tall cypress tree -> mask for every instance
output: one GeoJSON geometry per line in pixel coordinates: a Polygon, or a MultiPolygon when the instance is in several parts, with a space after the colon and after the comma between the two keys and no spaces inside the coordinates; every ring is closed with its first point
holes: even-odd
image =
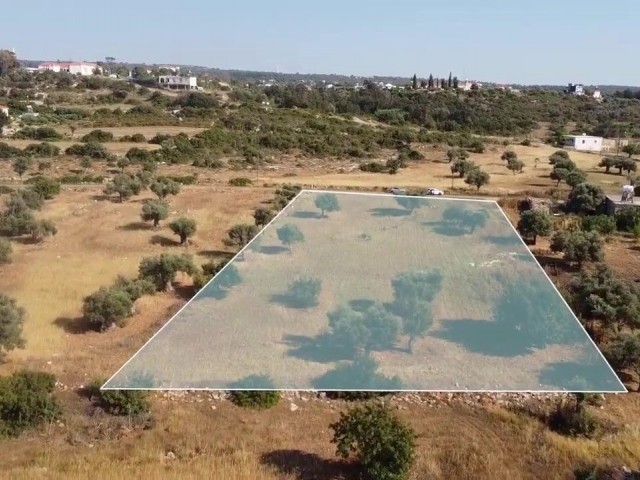
{"type": "Polygon", "coordinates": [[[418,82],[416,74],[414,74],[412,80],[412,87],[414,90],[418,88],[418,82]]]}
{"type": "Polygon", "coordinates": [[[448,86],[450,89],[453,85],[452,76],[452,74],[451,71],[448,79],[448,86]]]}
{"type": "Polygon", "coordinates": [[[453,78],[453,86],[456,90],[459,86],[459,80],[457,76],[453,78]]]}
{"type": "Polygon", "coordinates": [[[429,89],[433,89],[434,87],[434,78],[432,74],[430,74],[428,80],[428,87],[429,89]]]}
{"type": "Polygon", "coordinates": [[[446,88],[446,81],[443,77],[441,80],[441,86],[442,88],[446,88]]]}

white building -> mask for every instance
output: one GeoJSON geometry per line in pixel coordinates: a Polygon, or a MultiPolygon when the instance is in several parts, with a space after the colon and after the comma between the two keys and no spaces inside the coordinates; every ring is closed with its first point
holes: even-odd
{"type": "Polygon", "coordinates": [[[9,115],[9,109],[8,107],[4,105],[0,105],[0,112],[3,114],[8,117],[9,115]]]}
{"type": "Polygon", "coordinates": [[[175,90],[198,90],[197,81],[197,77],[184,77],[172,75],[166,75],[158,77],[158,84],[161,88],[165,88],[175,90]]]}
{"type": "Polygon", "coordinates": [[[565,136],[565,146],[573,148],[578,151],[599,152],[603,151],[603,137],[589,136],[585,134],[580,135],[569,135],[565,136]]]}
{"type": "Polygon", "coordinates": [[[75,75],[89,76],[94,75],[96,71],[100,73],[103,71],[96,63],[80,62],[46,62],[38,65],[38,71],[66,72],[75,75]]]}
{"type": "Polygon", "coordinates": [[[581,96],[585,94],[584,90],[584,86],[581,84],[570,84],[572,83],[568,84],[567,93],[577,96],[581,96]]]}
{"type": "Polygon", "coordinates": [[[602,94],[600,90],[596,89],[593,92],[592,97],[598,101],[601,101],[602,99],[602,94]]]}

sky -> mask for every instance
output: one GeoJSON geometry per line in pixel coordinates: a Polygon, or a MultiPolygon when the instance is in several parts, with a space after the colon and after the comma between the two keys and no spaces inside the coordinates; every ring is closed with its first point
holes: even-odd
{"type": "Polygon", "coordinates": [[[503,83],[540,84],[640,85],[640,62],[635,61],[636,47],[640,42],[640,3],[636,0],[609,0],[605,2],[566,0],[311,0],[243,0],[111,0],[99,2],[88,0],[37,0],[23,1],[1,0],[12,5],[1,9],[0,48],[14,48],[19,59],[42,60],[65,59],[95,61],[110,56],[125,62],[198,65],[218,68],[297,73],[328,73],[367,76],[447,76],[451,70],[458,78],[503,83]]]}

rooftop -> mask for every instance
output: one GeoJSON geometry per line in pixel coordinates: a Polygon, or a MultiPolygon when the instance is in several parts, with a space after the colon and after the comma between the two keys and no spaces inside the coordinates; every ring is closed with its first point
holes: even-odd
{"type": "Polygon", "coordinates": [[[104,388],[229,390],[234,389],[472,391],[626,391],[618,379],[495,201],[374,194],[303,191],[107,382],[104,388]]]}

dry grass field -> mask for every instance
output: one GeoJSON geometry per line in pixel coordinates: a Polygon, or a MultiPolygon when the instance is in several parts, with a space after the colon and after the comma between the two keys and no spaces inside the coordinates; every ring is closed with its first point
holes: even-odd
{"type": "MultiPolygon", "coordinates": [[[[370,188],[375,186],[385,188],[396,186],[425,188],[430,187],[440,188],[446,191],[452,188],[452,175],[446,159],[446,150],[424,146],[418,149],[425,155],[427,160],[413,164],[394,175],[360,172],[356,164],[325,165],[310,172],[292,167],[275,172],[265,171],[264,176],[274,182],[293,182],[321,187],[333,186],[337,188],[354,187],[370,188]],[[341,167],[347,173],[338,173],[341,167]],[[296,177],[289,177],[294,172],[296,177]]],[[[482,189],[500,195],[516,191],[529,190],[544,191],[556,185],[549,177],[552,167],[548,162],[548,158],[556,149],[548,145],[528,146],[513,145],[508,147],[488,145],[486,153],[480,154],[470,153],[470,159],[491,175],[490,184],[482,189]],[[514,175],[500,158],[503,152],[508,149],[514,150],[525,165],[523,173],[514,175]],[[536,168],[536,158],[540,159],[536,168]]],[[[575,151],[570,153],[571,158],[579,168],[588,172],[590,180],[600,183],[606,191],[617,191],[625,181],[625,175],[604,174],[604,169],[596,167],[602,157],[599,155],[575,151]]],[[[470,193],[475,191],[475,187],[469,187],[456,175],[453,179],[453,187],[457,189],[468,189],[470,193]]]]}
{"type": "MultiPolygon", "coordinates": [[[[285,182],[341,187],[438,186],[449,189],[452,183],[443,150],[422,148],[428,159],[393,176],[358,172],[339,174],[338,169],[354,165],[340,162],[317,161],[317,167],[300,169],[292,160],[276,170],[262,170],[254,187],[236,188],[227,186],[228,178],[255,174],[230,170],[204,171],[182,166],[163,167],[162,173],[182,174],[202,171],[200,186],[187,187],[176,197],[171,197],[171,219],[183,215],[198,220],[198,231],[190,247],[179,247],[165,223],[158,231],[140,223],[141,196],[121,204],[102,197],[102,186],[64,187],[64,192],[46,204],[41,216],[55,220],[59,234],[37,245],[13,240],[13,263],[1,267],[0,290],[15,298],[28,311],[25,325],[26,349],[13,351],[0,369],[3,374],[25,366],[55,373],[61,384],[59,393],[65,412],[61,422],[19,438],[3,441],[0,462],[2,478],[21,479],[89,478],[108,479],[142,478],[302,480],[344,478],[345,466],[336,462],[328,426],[345,406],[339,402],[294,400],[299,409],[293,413],[286,402],[267,412],[240,409],[227,402],[189,396],[172,401],[159,394],[152,399],[156,426],[147,432],[110,417],[90,414],[90,404],[73,390],[95,378],[105,378],[129,358],[186,301],[189,279],[180,279],[185,288],[140,299],[136,305],[137,313],[124,328],[101,333],[87,331],[80,317],[83,297],[113,282],[118,274],[135,275],[141,257],[165,252],[194,254],[199,262],[221,257],[230,251],[221,243],[230,225],[251,221],[251,211],[273,196],[273,189],[260,186],[285,182]]],[[[571,479],[574,468],[583,463],[612,463],[640,467],[640,395],[607,396],[606,406],[596,414],[614,423],[620,430],[597,440],[571,439],[554,434],[532,418],[514,414],[500,407],[449,405],[437,409],[422,405],[404,405],[397,413],[418,431],[418,458],[412,479],[571,479]]],[[[530,190],[546,191],[552,186],[546,161],[551,147],[515,147],[520,158],[526,162],[525,173],[513,176],[500,161],[501,147],[470,157],[493,174],[487,192],[495,195],[530,190]],[[537,168],[533,168],[534,158],[541,158],[537,168]]],[[[606,259],[619,275],[635,281],[640,262],[636,246],[631,240],[619,238],[606,245],[606,259]]],[[[624,177],[592,172],[599,159],[594,155],[572,153],[573,160],[606,188],[615,189],[624,177]]],[[[145,131],[120,129],[118,134],[167,132],[164,126],[145,131]]],[[[458,178],[453,185],[467,188],[458,178]]]]}

